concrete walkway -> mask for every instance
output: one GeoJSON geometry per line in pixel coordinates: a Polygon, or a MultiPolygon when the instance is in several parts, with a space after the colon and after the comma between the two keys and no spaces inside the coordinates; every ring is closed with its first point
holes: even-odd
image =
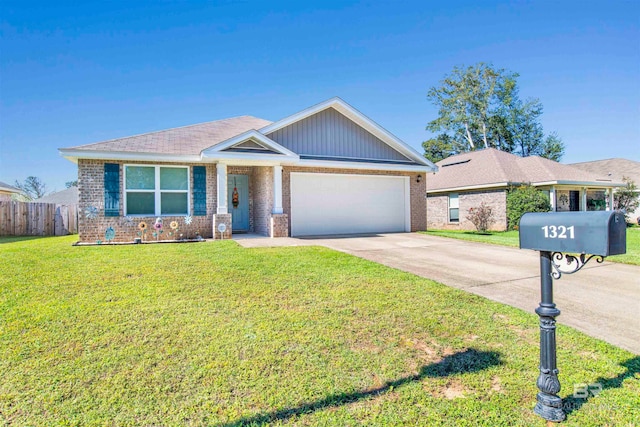
{"type": "MultiPolygon", "coordinates": [[[[540,299],[539,257],[538,252],[438,237],[415,233],[401,233],[366,236],[308,239],[283,238],[279,239],[260,238],[239,240],[238,243],[245,247],[321,245],[437,281],[533,313],[540,299]]],[[[554,299],[562,314],[557,319],[559,323],[571,326],[587,334],[633,352],[640,355],[640,267],[606,262],[599,264],[593,260],[579,272],[554,281],[554,299]]]]}

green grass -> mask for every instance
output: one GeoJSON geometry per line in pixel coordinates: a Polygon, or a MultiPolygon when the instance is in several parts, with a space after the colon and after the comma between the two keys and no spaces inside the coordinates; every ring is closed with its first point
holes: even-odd
{"type": "MultiPolygon", "coordinates": [[[[473,231],[451,230],[428,230],[425,234],[471,241],[515,247],[519,247],[519,236],[518,231],[496,232],[479,233],[473,231]]],[[[607,257],[607,261],[623,263],[635,265],[640,265],[640,227],[631,227],[627,229],[627,253],[623,255],[619,255],[607,257]]]]}
{"type": "MultiPolygon", "coordinates": [[[[72,247],[74,236],[36,239],[0,239],[0,425],[120,426],[157,425],[169,426],[318,425],[541,426],[545,423],[531,412],[535,403],[538,356],[537,316],[402,272],[321,247],[242,249],[233,241],[186,244],[72,247]]],[[[602,394],[587,400],[566,400],[572,409],[565,426],[634,425],[640,418],[640,357],[560,325],[558,334],[561,398],[571,397],[575,384],[603,383],[602,394]]]]}
{"type": "Polygon", "coordinates": [[[427,230],[425,234],[471,241],[515,247],[519,247],[519,236],[518,231],[494,232],[479,233],[474,231],[452,230],[427,230]]]}

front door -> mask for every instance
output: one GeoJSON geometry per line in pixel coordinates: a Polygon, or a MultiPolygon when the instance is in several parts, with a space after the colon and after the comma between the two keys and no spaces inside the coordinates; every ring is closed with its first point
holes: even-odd
{"type": "Polygon", "coordinates": [[[229,211],[232,215],[232,231],[233,233],[249,231],[249,198],[248,175],[228,175],[227,179],[228,187],[228,205],[229,211]]]}
{"type": "Polygon", "coordinates": [[[573,191],[573,190],[569,192],[570,211],[579,211],[580,209],[580,192],[578,191],[573,191]]]}

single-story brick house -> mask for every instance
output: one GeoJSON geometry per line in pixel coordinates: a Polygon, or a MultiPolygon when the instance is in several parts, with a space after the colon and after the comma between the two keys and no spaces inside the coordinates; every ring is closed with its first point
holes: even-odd
{"type": "Polygon", "coordinates": [[[61,154],[78,165],[79,209],[89,215],[81,215],[79,226],[80,241],[89,242],[103,239],[109,226],[115,231],[114,241],[130,241],[139,221],[153,225],[156,218],[161,217],[165,226],[174,220],[182,225],[187,216],[193,221],[189,227],[204,237],[221,237],[218,224],[226,224],[225,239],[233,233],[248,232],[272,237],[387,232],[402,232],[426,229],[426,175],[437,168],[406,144],[339,98],[333,98],[275,122],[249,116],[243,116],[68,148],[59,149],[61,154]]]}
{"type": "Polygon", "coordinates": [[[492,208],[497,220],[490,229],[500,231],[507,229],[506,204],[507,191],[510,187],[525,184],[530,184],[545,192],[549,197],[552,210],[561,211],[609,210],[613,205],[613,188],[623,186],[609,177],[591,173],[538,156],[521,157],[493,148],[489,148],[452,156],[436,163],[439,171],[427,179],[427,228],[474,230],[474,226],[466,217],[470,208],[478,207],[483,202],[492,208]]]}

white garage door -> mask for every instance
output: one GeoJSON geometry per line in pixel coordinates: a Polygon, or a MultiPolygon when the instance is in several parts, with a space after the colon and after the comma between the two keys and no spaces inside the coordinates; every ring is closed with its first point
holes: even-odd
{"type": "Polygon", "coordinates": [[[400,176],[355,175],[337,174],[291,173],[291,236],[394,232],[410,231],[409,178],[400,176]]]}

